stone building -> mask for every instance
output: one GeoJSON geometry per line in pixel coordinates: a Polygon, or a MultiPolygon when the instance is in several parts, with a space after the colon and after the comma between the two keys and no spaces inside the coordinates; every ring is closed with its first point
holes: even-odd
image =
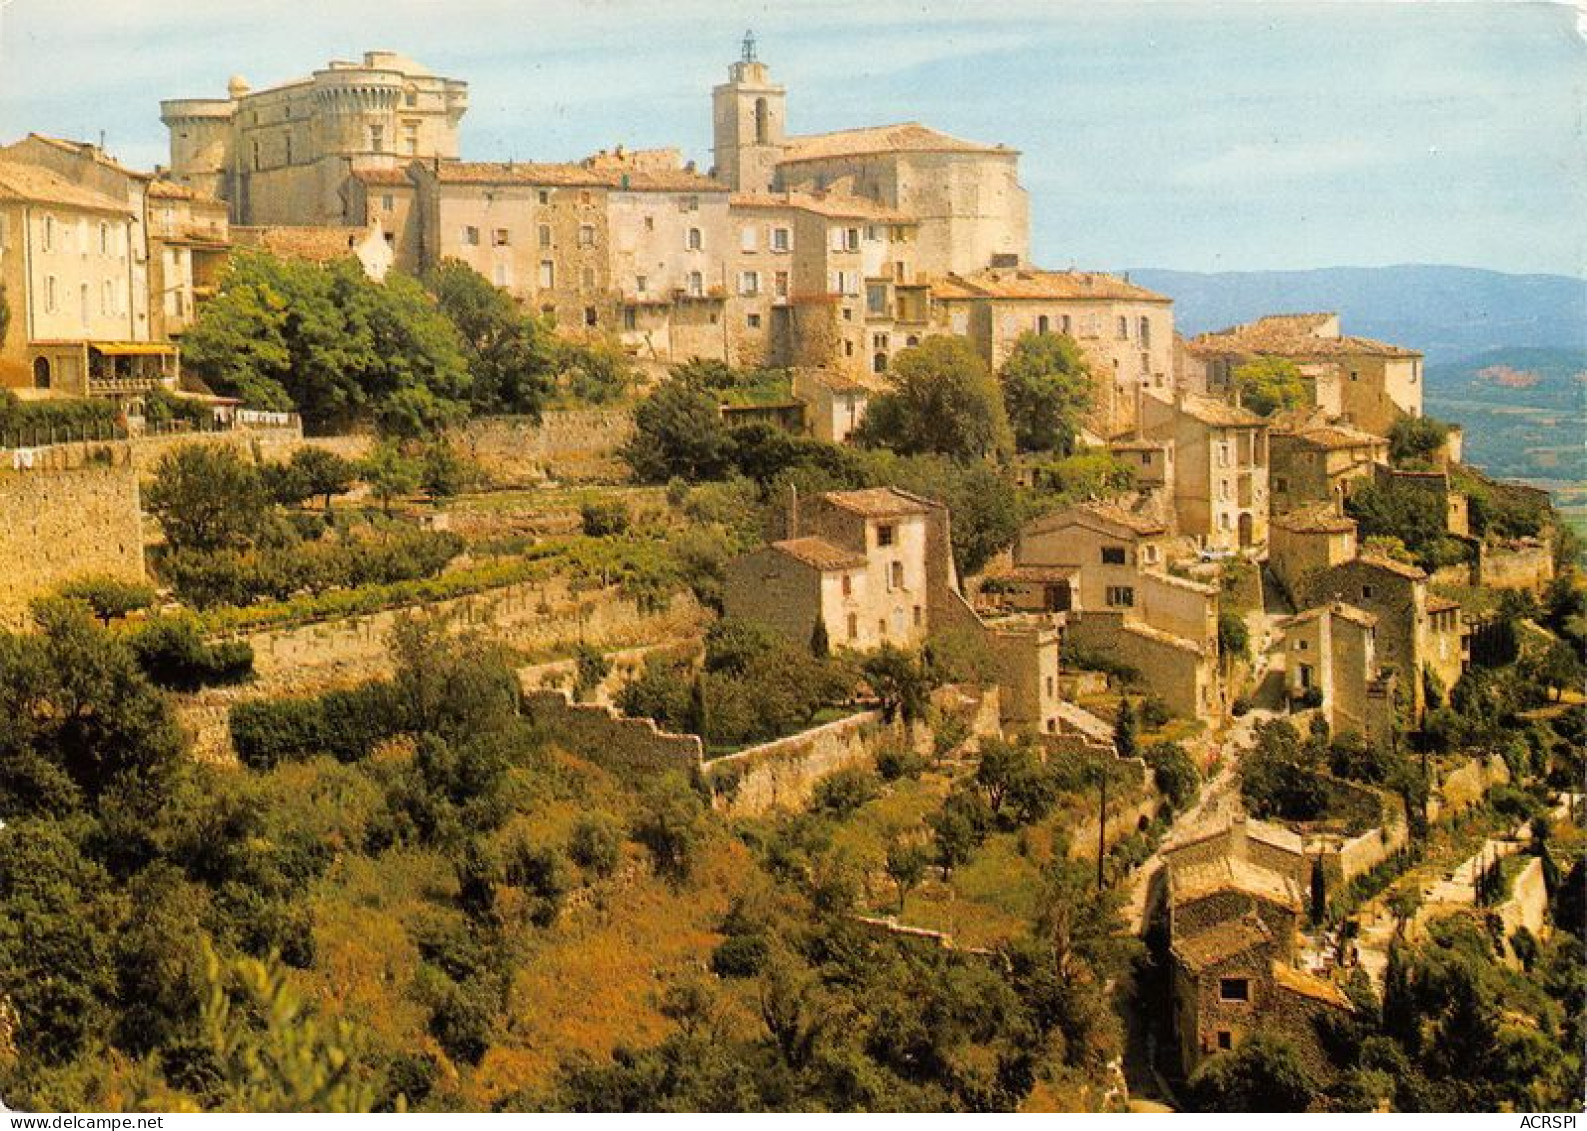
{"type": "Polygon", "coordinates": [[[998,600],[1006,606],[1028,612],[1064,613],[1067,642],[1075,648],[1106,655],[1134,668],[1175,713],[1191,717],[1216,708],[1218,701],[1217,662],[1218,589],[1171,574],[1165,569],[1177,542],[1166,522],[1112,503],[1089,502],[1072,506],[1037,519],[1020,531],[1013,552],[1013,570],[997,579],[998,600]]]}
{"type": "Polygon", "coordinates": [[[1189,356],[1204,369],[1205,388],[1214,395],[1224,395],[1231,389],[1233,372],[1247,362],[1265,356],[1295,361],[1306,383],[1308,402],[1334,418],[1345,417],[1352,426],[1386,437],[1397,419],[1422,416],[1422,353],[1399,346],[1342,334],[1337,313],[1273,315],[1256,321],[1196,337],[1187,344],[1189,356]]]}
{"type": "Polygon", "coordinates": [[[1354,733],[1372,742],[1391,740],[1394,726],[1394,677],[1379,670],[1375,644],[1377,619],[1369,613],[1341,602],[1305,610],[1283,624],[1286,690],[1291,701],[1303,701],[1310,695],[1320,698],[1319,709],[1334,734],[1354,733]]]}
{"type": "Polygon", "coordinates": [[[226,203],[160,177],[150,183],[146,194],[149,273],[149,302],[151,337],[158,342],[176,338],[193,323],[200,305],[216,293],[220,275],[232,250],[226,203]]]}
{"type": "Polygon", "coordinates": [[[178,375],[175,347],[150,341],[146,305],[135,298],[135,280],[146,280],[147,272],[136,265],[143,218],[124,194],[112,195],[83,186],[45,167],[0,159],[0,286],[4,287],[11,315],[4,341],[0,343],[0,385],[76,395],[135,396],[158,386],[175,387],[178,375]]]}
{"type": "Polygon", "coordinates": [[[1269,435],[1271,504],[1273,514],[1283,514],[1317,502],[1340,507],[1352,488],[1372,481],[1375,468],[1389,464],[1389,443],[1385,438],[1338,423],[1330,423],[1315,413],[1283,415],[1270,420],[1269,435]]]}
{"type": "Polygon", "coordinates": [[[1140,397],[1140,437],[1175,442],[1176,472],[1174,496],[1178,533],[1196,538],[1203,547],[1227,550],[1247,550],[1266,543],[1269,511],[1268,440],[1266,421],[1251,412],[1219,400],[1176,390],[1169,401],[1150,394],[1140,397]]]}
{"type": "Polygon", "coordinates": [[[1115,276],[1092,272],[1035,270],[1024,268],[993,268],[939,278],[932,286],[933,319],[939,330],[969,337],[993,371],[1001,367],[1021,335],[1029,333],[1063,334],[1075,340],[1087,356],[1095,389],[1095,403],[1089,421],[1092,430],[1107,438],[1134,428],[1138,422],[1137,404],[1142,390],[1153,389],[1168,397],[1174,384],[1174,340],[1172,300],[1115,276]]]}
{"type": "Polygon", "coordinates": [[[321,265],[326,265],[348,258],[356,259],[365,276],[376,282],[382,282],[394,263],[394,251],[377,221],[366,227],[350,226],[292,226],[284,225],[264,227],[237,226],[231,227],[231,239],[234,247],[257,249],[277,258],[321,265]]]}
{"type": "Polygon", "coordinates": [[[367,170],[392,170],[415,160],[457,159],[459,126],[468,104],[467,83],[434,75],[427,67],[392,51],[369,51],[357,62],[335,60],[308,76],[254,92],[240,76],[229,80],[226,98],[175,99],[161,102],[161,117],[170,134],[170,179],[230,204],[232,222],[245,225],[341,225],[352,221],[348,194],[353,174],[367,170]]]}
{"type": "Polygon", "coordinates": [[[793,369],[792,394],[805,406],[807,423],[811,434],[818,439],[834,443],[844,443],[863,421],[870,398],[877,390],[877,381],[847,376],[843,371],[816,366],[801,366],[793,369]]]}
{"type": "Polygon", "coordinates": [[[1411,707],[1414,719],[1419,721],[1426,707],[1425,677],[1432,676],[1446,691],[1458,680],[1464,664],[1459,604],[1428,592],[1428,575],[1417,567],[1384,557],[1363,556],[1311,575],[1301,587],[1300,600],[1308,607],[1343,602],[1372,615],[1376,621],[1375,645],[1379,664],[1395,674],[1411,707]]]}
{"type": "Polygon", "coordinates": [[[730,211],[734,237],[726,256],[728,289],[731,295],[733,358],[736,364],[820,367],[854,376],[886,373],[896,352],[918,343],[928,327],[928,287],[915,265],[918,226],[910,216],[849,192],[846,183],[823,192],[741,193],[732,196],[730,211]]]}
{"type": "Polygon", "coordinates": [[[787,518],[787,537],[729,563],[723,605],[728,616],[762,623],[801,644],[811,640],[820,621],[833,648],[867,651],[887,644],[912,650],[935,634],[968,632],[980,640],[999,672],[1000,704],[1005,724],[1024,731],[1057,731],[1059,632],[1050,622],[1021,618],[1000,622],[981,619],[961,596],[952,557],[948,511],[942,504],[891,487],[827,493],[812,500],[794,500],[787,518]]]}
{"type": "Polygon", "coordinates": [[[746,38],[742,58],[731,65],[727,82],[712,89],[715,174],[741,194],[789,190],[819,193],[840,182],[851,183],[855,194],[912,217],[919,226],[918,265],[926,275],[973,271],[999,263],[1020,264],[1028,259],[1029,229],[1028,198],[1018,179],[1018,150],[955,138],[915,122],[802,136],[787,134],[786,90],[772,81],[769,68],[756,57],[753,39],[746,38]]]}
{"type": "Polygon", "coordinates": [[[1310,578],[1357,556],[1357,523],[1352,519],[1338,514],[1325,504],[1274,516],[1271,520],[1267,563],[1270,570],[1288,595],[1293,598],[1305,591],[1310,578]]]}

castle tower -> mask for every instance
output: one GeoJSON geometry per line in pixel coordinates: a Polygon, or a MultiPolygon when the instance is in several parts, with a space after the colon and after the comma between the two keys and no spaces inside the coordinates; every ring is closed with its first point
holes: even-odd
{"type": "Polygon", "coordinates": [[[741,58],[730,67],[729,82],[713,88],[713,113],[715,176],[737,191],[750,192],[770,190],[785,143],[785,89],[770,80],[768,67],[757,59],[753,33],[746,33],[741,58]]]}

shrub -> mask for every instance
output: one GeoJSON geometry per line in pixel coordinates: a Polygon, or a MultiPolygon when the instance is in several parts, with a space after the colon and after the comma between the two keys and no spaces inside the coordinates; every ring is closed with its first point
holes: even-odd
{"type": "Polygon", "coordinates": [[[248,643],[239,641],[210,644],[205,641],[195,621],[184,616],[162,616],[151,620],[130,637],[128,643],[144,672],[153,683],[172,690],[195,691],[204,686],[233,684],[249,679],[253,673],[254,651],[248,643]]]}
{"type": "Polygon", "coordinates": [[[917,752],[908,742],[900,739],[884,742],[877,751],[875,756],[877,772],[884,781],[890,782],[905,778],[916,778],[927,768],[928,760],[917,752]]]}
{"type": "Polygon", "coordinates": [[[601,537],[625,534],[630,529],[631,517],[627,505],[620,499],[586,501],[581,507],[582,530],[586,536],[601,537]]]}
{"type": "Polygon", "coordinates": [[[840,819],[848,817],[880,793],[880,784],[874,772],[860,767],[853,767],[836,771],[816,782],[811,801],[811,809],[832,815],[840,819]]]}
{"type": "Polygon", "coordinates": [[[576,676],[574,686],[574,697],[579,700],[588,699],[607,677],[611,669],[611,663],[603,653],[589,644],[581,642],[576,649],[576,676]]]}
{"type": "Polygon", "coordinates": [[[317,697],[262,700],[235,704],[229,712],[234,749],[243,765],[264,770],[286,761],[301,761],[324,753],[347,763],[365,758],[378,743],[405,729],[407,718],[405,706],[390,683],[379,681],[356,688],[329,692],[317,697]]]}
{"type": "Polygon", "coordinates": [[[569,856],[576,864],[602,877],[610,876],[615,872],[622,859],[622,834],[612,819],[603,814],[594,814],[581,818],[573,828],[568,849],[569,856]]]}
{"type": "Polygon", "coordinates": [[[721,978],[749,978],[757,976],[762,970],[770,955],[769,945],[764,937],[758,934],[732,935],[723,941],[713,952],[710,961],[711,971],[721,978]]]}
{"type": "Polygon", "coordinates": [[[523,890],[533,901],[530,912],[531,921],[538,927],[548,927],[554,923],[559,914],[569,888],[566,863],[562,853],[554,847],[521,842],[514,847],[506,862],[506,879],[508,883],[523,890]]]}
{"type": "Polygon", "coordinates": [[[1144,758],[1153,771],[1156,786],[1174,811],[1183,811],[1196,801],[1200,788],[1200,775],[1192,759],[1180,744],[1159,742],[1148,746],[1144,752],[1144,758]]]}
{"type": "Polygon", "coordinates": [[[108,625],[110,621],[134,611],[147,608],[154,604],[156,597],[154,589],[145,583],[131,581],[108,575],[94,575],[78,579],[63,586],[59,592],[60,596],[85,602],[102,622],[108,625]]]}

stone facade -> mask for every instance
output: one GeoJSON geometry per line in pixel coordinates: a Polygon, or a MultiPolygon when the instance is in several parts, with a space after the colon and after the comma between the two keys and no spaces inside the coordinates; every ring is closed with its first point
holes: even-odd
{"type": "Polygon", "coordinates": [[[1338,508],[1356,485],[1371,482],[1376,466],[1388,464],[1389,441],[1375,435],[1341,425],[1307,419],[1296,421],[1275,421],[1269,431],[1271,506],[1274,514],[1282,514],[1318,503],[1338,508]]]}
{"type": "Polygon", "coordinates": [[[1140,435],[1145,438],[1174,441],[1176,455],[1175,504],[1178,533],[1195,538],[1205,547],[1227,550],[1250,549],[1267,543],[1269,506],[1268,437],[1264,420],[1236,406],[1176,390],[1171,401],[1147,394],[1140,399],[1140,435]]]}
{"type": "Polygon", "coordinates": [[[1026,269],[989,269],[939,278],[932,286],[933,321],[939,331],[968,336],[994,372],[1001,367],[1022,334],[1047,333],[1067,335],[1078,344],[1088,359],[1096,401],[1088,422],[1092,430],[1107,438],[1133,429],[1138,424],[1138,402],[1143,390],[1153,389],[1166,396],[1174,385],[1174,332],[1171,300],[1120,278],[1099,273],[1041,271],[1026,269]]]}
{"type": "Polygon", "coordinates": [[[1188,343],[1188,354],[1205,370],[1204,381],[1209,392],[1222,395],[1231,390],[1233,372],[1246,362],[1261,357],[1277,357],[1295,362],[1306,380],[1309,404],[1377,436],[1387,436],[1398,418],[1422,416],[1422,354],[1409,349],[1342,334],[1337,314],[1273,315],[1251,323],[1199,336],[1188,343]]]}
{"type": "Polygon", "coordinates": [[[144,579],[143,535],[137,475],[127,448],[106,446],[109,463],[66,471],[0,471],[0,558],[0,619],[13,628],[26,622],[29,601],[86,574],[104,574],[136,582],[144,579]]]}
{"type": "Polygon", "coordinates": [[[1314,508],[1310,510],[1274,515],[1270,524],[1268,566],[1282,587],[1293,597],[1304,592],[1310,578],[1358,556],[1356,521],[1324,508],[1314,508]]]}
{"type": "Polygon", "coordinates": [[[1312,693],[1321,694],[1321,712],[1334,734],[1354,733],[1374,743],[1392,740],[1394,719],[1394,679],[1380,671],[1375,656],[1376,617],[1345,604],[1338,603],[1307,610],[1285,622],[1283,629],[1286,689],[1292,702],[1312,693]]]}
{"type": "Polygon", "coordinates": [[[350,191],[353,174],[365,170],[389,170],[414,160],[457,159],[459,122],[467,109],[467,83],[438,76],[420,64],[390,51],[369,51],[360,62],[334,61],[306,77],[254,92],[240,76],[230,80],[225,98],[167,100],[161,103],[161,117],[170,134],[170,176],[178,183],[229,203],[232,222],[247,225],[336,225],[351,222],[350,191]]]}

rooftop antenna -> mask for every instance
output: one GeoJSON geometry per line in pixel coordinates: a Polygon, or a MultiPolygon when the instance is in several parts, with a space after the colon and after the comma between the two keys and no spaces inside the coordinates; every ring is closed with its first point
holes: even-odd
{"type": "MultiPolygon", "coordinates": [[[[747,30],[742,43],[742,61],[746,63],[753,63],[757,61],[756,40],[752,30],[747,30]]],[[[1,7],[13,0],[0,0],[1,7]]]]}

